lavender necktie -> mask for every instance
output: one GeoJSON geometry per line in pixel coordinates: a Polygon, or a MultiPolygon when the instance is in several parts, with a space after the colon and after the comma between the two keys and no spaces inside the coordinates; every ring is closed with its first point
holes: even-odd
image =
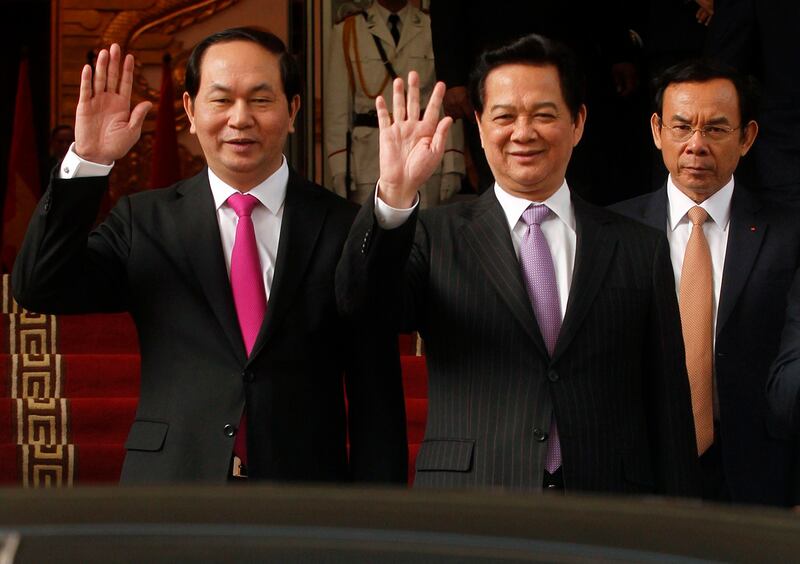
{"type": "MultiPolygon", "coordinates": [[[[548,353],[552,356],[557,342],[562,320],[559,296],[554,265],[550,250],[541,228],[541,222],[552,212],[547,206],[531,204],[522,214],[522,219],[528,226],[520,246],[519,259],[528,294],[548,353]]],[[[561,448],[554,414],[553,416],[544,469],[553,474],[561,465],[561,448]]]]}
{"type": "MultiPolygon", "coordinates": [[[[234,244],[231,259],[230,280],[240,328],[248,356],[251,352],[265,315],[267,303],[262,270],[259,259],[254,227],[251,216],[252,211],[259,202],[254,196],[237,193],[228,198],[227,203],[234,210],[238,217],[234,244]]],[[[245,465],[247,462],[246,413],[243,412],[234,446],[234,452],[245,465]]]]}

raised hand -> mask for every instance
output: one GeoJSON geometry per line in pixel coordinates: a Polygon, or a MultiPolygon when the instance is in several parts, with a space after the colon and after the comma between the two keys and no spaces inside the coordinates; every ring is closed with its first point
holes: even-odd
{"type": "Polygon", "coordinates": [[[423,115],[420,119],[419,75],[414,70],[408,74],[408,99],[404,93],[403,79],[397,78],[393,84],[393,115],[390,117],[384,97],[380,96],[375,100],[380,132],[380,168],[379,195],[387,205],[398,208],[410,208],[413,204],[418,190],[441,163],[445,148],[447,135],[452,122],[450,117],[439,118],[446,85],[437,82],[423,115]]]}
{"type": "Polygon", "coordinates": [[[125,155],[140,137],[142,126],[147,113],[153,105],[149,101],[140,102],[131,112],[130,108],[133,80],[134,58],[129,53],[125,58],[120,75],[121,50],[118,44],[112,44],[109,50],[102,49],[97,57],[95,73],[93,78],[91,67],[87,64],[82,69],[79,99],[76,113],[75,134],[75,151],[80,157],[95,163],[110,164],[125,155]]]}

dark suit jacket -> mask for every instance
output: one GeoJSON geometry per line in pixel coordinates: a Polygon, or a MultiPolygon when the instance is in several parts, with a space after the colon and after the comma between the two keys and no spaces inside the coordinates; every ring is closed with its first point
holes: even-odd
{"type": "Polygon", "coordinates": [[[53,181],[34,215],[13,272],[13,295],[24,307],[40,312],[71,313],[129,310],[138,328],[141,353],[141,392],[136,418],[126,444],[127,453],[122,474],[122,482],[226,481],[234,439],[225,432],[226,426],[237,427],[244,407],[248,407],[248,474],[257,479],[292,480],[357,480],[405,481],[407,466],[404,409],[395,336],[356,330],[337,314],[334,289],[335,268],[357,208],[291,172],[286,195],[276,267],[266,317],[251,355],[247,357],[238,325],[207,174],[203,173],[167,188],[122,198],[107,219],[87,237],[107,182],[105,178],[53,181]],[[350,463],[348,467],[344,378],[349,406],[350,463]]]}
{"type": "Polygon", "coordinates": [[[800,429],[800,417],[797,406],[800,401],[800,270],[799,270],[790,289],[784,327],[781,337],[780,349],[767,382],[767,397],[771,412],[775,419],[776,425],[786,433],[796,435],[800,429]]]}
{"type": "MultiPolygon", "coordinates": [[[[796,215],[781,208],[764,203],[738,184],[732,197],[730,223],[717,318],[714,365],[719,403],[719,437],[725,474],[733,501],[739,502],[784,505],[793,503],[793,491],[795,454],[789,441],[775,429],[769,418],[764,391],[770,365],[776,356],[786,308],[787,294],[795,271],[800,263],[800,224],[796,215]]],[[[613,209],[659,229],[666,230],[668,205],[666,187],[656,192],[618,204],[613,209]]]]}
{"type": "Polygon", "coordinates": [[[505,217],[492,189],[475,200],[424,211],[395,230],[382,230],[376,223],[371,202],[363,207],[351,231],[337,275],[337,294],[344,312],[365,319],[374,310],[390,311],[393,322],[405,329],[419,329],[425,341],[429,379],[429,411],[425,438],[416,462],[416,485],[442,487],[501,487],[540,490],[552,412],[558,421],[563,459],[563,475],[567,489],[609,492],[657,492],[688,496],[696,491],[694,433],[674,286],[670,276],[668,250],[663,235],[573,197],[577,224],[577,253],[568,307],[554,356],[548,357],[522,278],[505,217]]]}

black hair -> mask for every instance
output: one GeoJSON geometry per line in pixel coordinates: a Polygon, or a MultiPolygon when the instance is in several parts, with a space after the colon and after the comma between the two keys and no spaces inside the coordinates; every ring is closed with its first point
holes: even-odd
{"type": "Polygon", "coordinates": [[[741,126],[741,134],[744,135],[745,125],[755,119],[758,105],[759,91],[757,81],[752,77],[741,74],[734,68],[713,59],[693,59],[676,64],[666,69],[654,78],[653,83],[655,113],[662,119],[664,91],[672,84],[695,82],[702,83],[717,79],[727,79],[734,85],[738,97],[741,126]]]}
{"type": "Polygon", "coordinates": [[[573,118],[577,117],[579,111],[585,100],[585,80],[577,58],[571,49],[559,42],[537,34],[529,34],[497,48],[484,51],[479,57],[470,75],[469,89],[472,105],[479,114],[483,113],[485,97],[485,80],[491,71],[501,66],[511,64],[526,64],[536,66],[554,66],[558,72],[562,94],[573,118]]]}
{"type": "Polygon", "coordinates": [[[280,73],[284,94],[290,105],[293,98],[301,93],[301,82],[299,66],[293,56],[288,52],[284,43],[279,37],[268,31],[253,27],[237,27],[227,29],[207,36],[195,46],[187,62],[185,76],[185,90],[194,101],[200,86],[201,68],[203,56],[209,47],[216,44],[237,41],[247,41],[255,43],[279,57],[280,73]]]}

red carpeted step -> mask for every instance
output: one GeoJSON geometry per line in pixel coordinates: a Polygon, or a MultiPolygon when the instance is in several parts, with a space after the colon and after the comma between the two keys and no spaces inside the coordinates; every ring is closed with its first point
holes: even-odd
{"type": "MultiPolygon", "coordinates": [[[[49,338],[55,331],[55,352],[64,353],[82,353],[86,354],[99,353],[109,354],[118,353],[138,353],[138,337],[132,318],[127,313],[117,314],[65,315],[57,316],[55,324],[46,321],[40,324],[30,317],[19,314],[3,314],[3,318],[0,322],[2,329],[0,352],[8,353],[10,344],[24,338],[23,333],[28,332],[33,340],[38,338],[36,331],[47,331],[49,338]]],[[[35,352],[26,348],[19,348],[21,343],[17,342],[18,349],[12,352],[35,352]]],[[[53,318],[48,316],[49,321],[53,318]]]]}
{"type": "Polygon", "coordinates": [[[43,401],[0,398],[0,443],[20,443],[27,444],[39,441],[47,444],[82,443],[124,443],[134,419],[138,398],[82,398],[60,399],[43,401]],[[26,425],[35,436],[18,437],[19,422],[30,421],[34,417],[43,423],[32,426],[26,425]]]}
{"type": "MultiPolygon", "coordinates": [[[[88,444],[72,445],[73,485],[88,485],[102,483],[117,483],[119,478],[125,453],[123,443],[117,444],[88,444]]],[[[23,475],[23,450],[27,448],[30,462],[32,448],[5,443],[0,443],[0,485],[20,485],[24,483],[23,475]]],[[[28,468],[30,482],[40,473],[28,468]]],[[[63,480],[61,485],[69,485],[63,480]]]]}
{"type": "Polygon", "coordinates": [[[135,354],[139,352],[137,331],[132,319],[126,312],[122,314],[104,314],[71,316],[65,315],[58,317],[59,331],[58,352],[62,354],[69,353],[101,353],[105,354],[124,353],[135,354]]]}
{"type": "Polygon", "coordinates": [[[96,483],[118,483],[125,455],[124,442],[116,444],[77,444],[75,480],[81,485],[88,485],[96,483]]]}
{"type": "Polygon", "coordinates": [[[139,354],[95,355],[70,354],[60,355],[60,360],[55,355],[45,358],[17,355],[0,354],[0,386],[0,397],[52,397],[56,394],[54,388],[58,388],[58,397],[80,397],[84,398],[99,397],[139,397],[140,359],[139,354]],[[28,389],[14,389],[11,383],[13,363],[17,363],[17,372],[25,377],[17,377],[17,388],[24,386],[28,389]]]}

